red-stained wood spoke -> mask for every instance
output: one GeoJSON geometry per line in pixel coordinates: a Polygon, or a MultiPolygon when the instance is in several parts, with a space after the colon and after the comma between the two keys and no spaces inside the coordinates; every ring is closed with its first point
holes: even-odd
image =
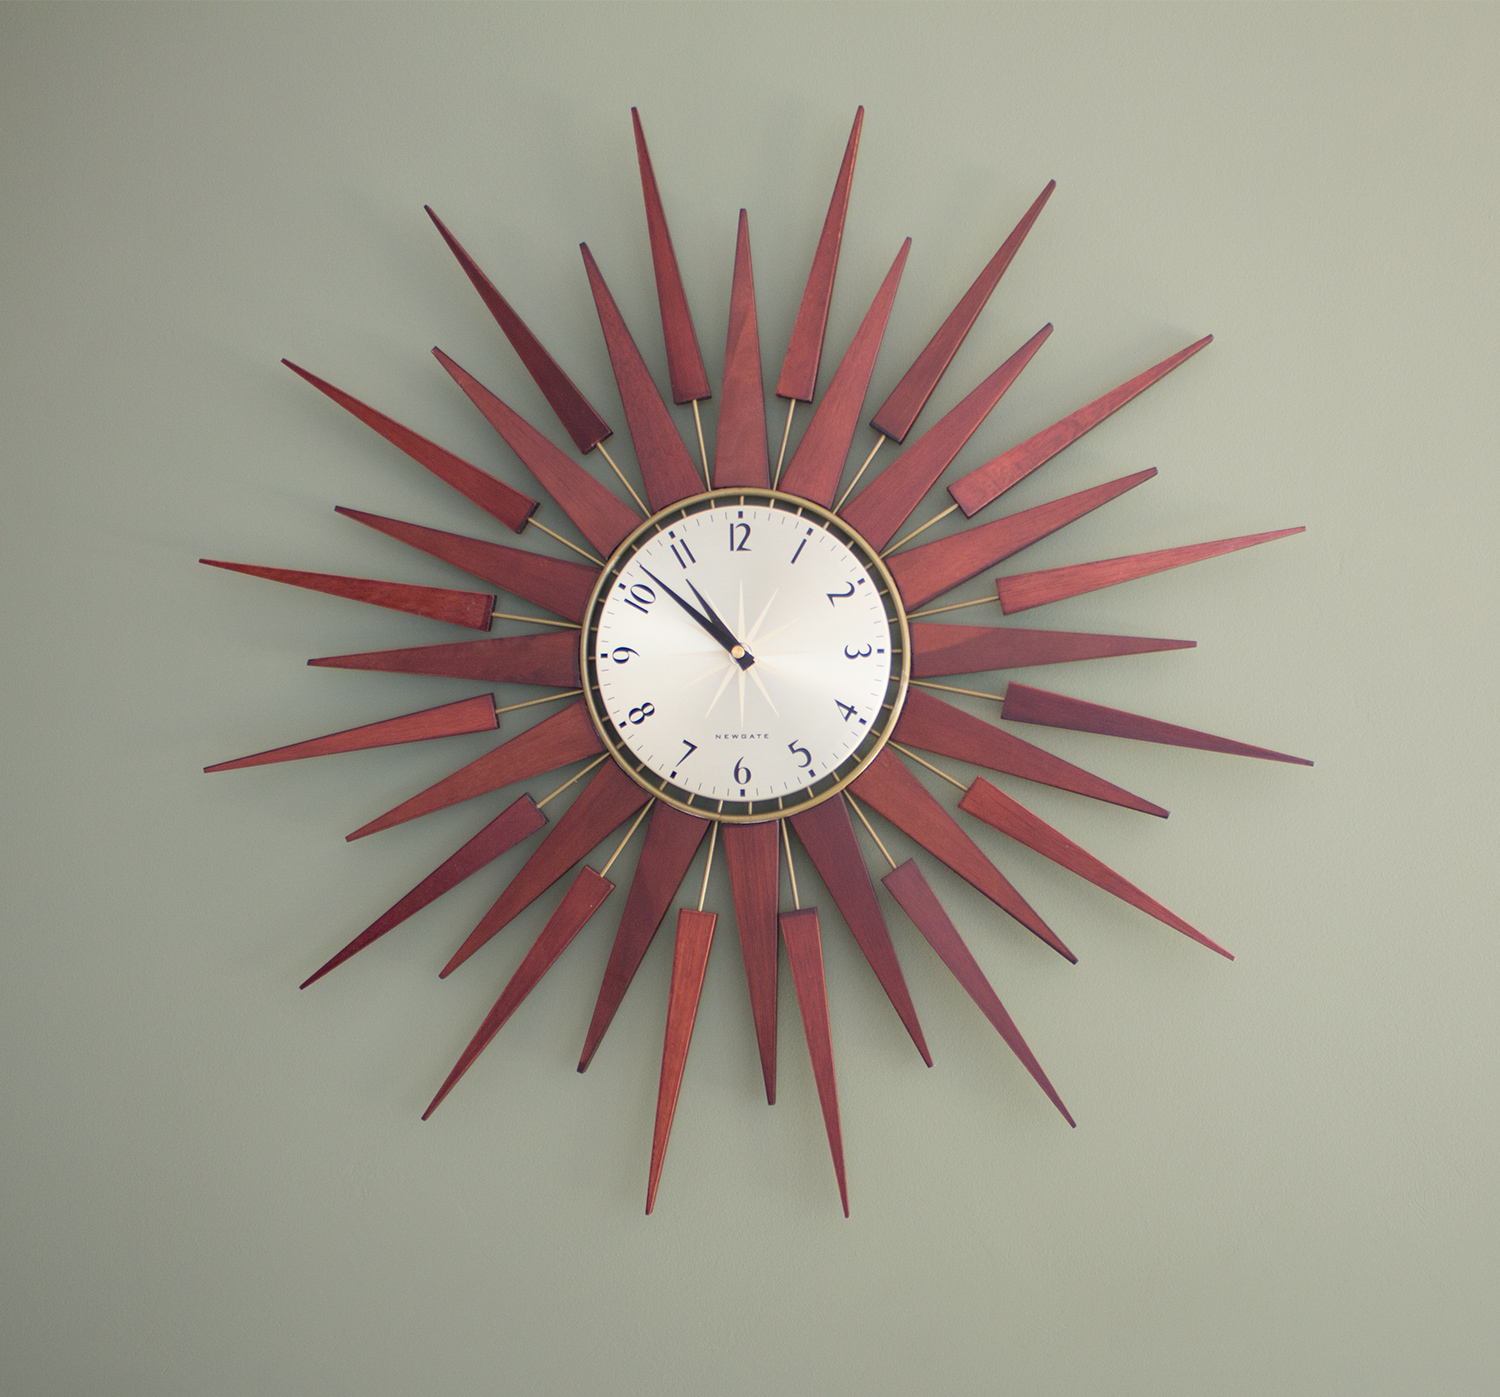
{"type": "Polygon", "coordinates": [[[441,350],[435,347],[432,353],[551,497],[598,552],[606,558],[641,521],[640,516],[441,350]]]}
{"type": "Polygon", "coordinates": [[[702,492],[702,480],[586,243],[580,245],[600,322],[651,510],[654,514],[683,498],[702,492]]]}
{"type": "Polygon", "coordinates": [[[890,463],[865,490],[839,512],[877,551],[884,548],[1006,392],[1052,332],[1050,323],[1037,333],[907,450],[890,463]]]}
{"type": "Polygon", "coordinates": [[[848,1196],[819,922],[816,909],[803,909],[781,914],[780,923],[805,1034],[844,1214],[849,1215],[848,1196]]]}
{"type": "Polygon", "coordinates": [[[913,655],[912,677],[923,678],[1052,664],[1196,647],[1192,641],[998,627],[955,625],[914,621],[910,625],[913,655]]]}
{"type": "Polygon", "coordinates": [[[765,407],[752,264],[746,210],[740,210],[713,470],[715,488],[742,486],[766,488],[770,483],[765,407]]]}
{"type": "Polygon", "coordinates": [[[831,798],[789,819],[850,930],[928,1067],[932,1061],[885,921],[851,823],[848,808],[841,798],[831,798]]]}
{"type": "Polygon", "coordinates": [[[943,701],[918,688],[910,688],[892,737],[905,745],[1164,818],[1169,812],[943,701]]]}
{"type": "Polygon", "coordinates": [[[1230,953],[1154,900],[980,776],[959,801],[961,808],[1030,848],[1152,916],[1226,958],[1234,959],[1230,953]]]}
{"type": "Polygon", "coordinates": [[[427,206],[426,211],[579,450],[585,454],[612,435],[612,430],[595,411],[567,374],[563,371],[434,212],[427,206]]]}
{"type": "Polygon", "coordinates": [[[1211,335],[1200,340],[1064,418],[949,485],[949,494],[969,517],[1031,473],[1211,342],[1211,335]]]}
{"type": "Polygon", "coordinates": [[[777,917],[780,848],[779,823],[724,824],[721,833],[731,884],[737,926],[768,1104],[775,1104],[776,1094],[778,966],[777,917]]]}
{"type": "Polygon", "coordinates": [[[389,719],[206,767],[205,772],[226,771],[337,753],[349,752],[494,729],[499,726],[493,695],[480,696],[389,719]]]}
{"type": "Polygon", "coordinates": [[[599,569],[585,565],[336,506],[336,512],[449,563],[506,591],[579,623],[599,569]]]}
{"type": "Polygon", "coordinates": [[[496,602],[495,595],[228,562],[204,558],[199,560],[203,564],[300,587],[483,631],[490,630],[496,602]]]}
{"type": "Polygon", "coordinates": [[[884,748],[851,785],[850,791],[993,901],[1000,908],[1070,962],[1077,962],[1073,954],[890,748],[884,748]]]}
{"type": "Polygon", "coordinates": [[[617,931],[578,1066],[580,1072],[587,1069],[667,911],[711,822],[659,803],[652,809],[646,838],[617,931]]]}
{"type": "Polygon", "coordinates": [[[523,530],[539,503],[492,476],[287,359],[282,359],[283,364],[378,433],[415,461],[515,532],[523,530]]]}
{"type": "Polygon", "coordinates": [[[1312,766],[1312,761],[1058,694],[1013,682],[1008,686],[1000,715],[1006,720],[1282,762],[1312,766]]]}
{"type": "Polygon", "coordinates": [[[649,1215],[653,1210],[695,1022],[717,918],[715,914],[682,907],[679,912],[672,970],[645,1211],[649,1215]]]}
{"type": "Polygon", "coordinates": [[[562,631],[309,659],[309,666],[417,674],[495,682],[506,682],[575,689],[581,685],[579,647],[576,633],[562,631]]]}
{"type": "Polygon", "coordinates": [[[586,865],[581,868],[539,935],[424,1113],[423,1121],[429,1117],[583,928],[613,890],[615,884],[586,865]]]}
{"type": "Polygon", "coordinates": [[[882,881],[944,963],[1069,1124],[1074,1127],[1075,1122],[974,957],[936,897],[914,860],[909,860],[892,871],[882,881]]]}
{"type": "Polygon", "coordinates": [[[834,375],[781,479],[780,489],[827,507],[832,505],[847,458],[899,282],[911,244],[909,237],[903,244],[834,375]]]}
{"type": "Polygon", "coordinates": [[[1304,526],[1263,533],[1015,575],[996,580],[1001,609],[1009,614],[1107,587],[1302,532],[1304,526]]]}
{"type": "Polygon", "coordinates": [[[861,130],[864,108],[858,107],[814,257],[775,390],[778,397],[811,403],[815,392],[861,130]]]}
{"type": "Polygon", "coordinates": [[[1055,188],[1055,182],[1051,180],[951,312],[870,422],[873,428],[898,442],[903,441],[1055,188]]]}
{"type": "Polygon", "coordinates": [[[1155,467],[1139,472],[904,551],[889,558],[887,563],[909,612],[1155,476],[1155,467]]]}
{"type": "Polygon", "coordinates": [[[522,795],[418,885],[357,936],[302,984],[303,989],[316,981],[464,880],[525,839],[546,824],[546,817],[529,795],[522,795]]]}

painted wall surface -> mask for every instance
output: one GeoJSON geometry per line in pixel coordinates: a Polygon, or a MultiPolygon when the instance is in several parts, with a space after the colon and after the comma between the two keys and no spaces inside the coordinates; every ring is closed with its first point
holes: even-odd
{"type": "MultiPolygon", "coordinates": [[[[0,791],[0,1387],[8,1394],[806,1393],[1478,1393],[1498,1390],[1496,665],[1500,8],[647,6],[461,8],[7,6],[0,10],[0,791]],[[489,746],[483,737],[205,778],[204,764],[479,692],[455,681],[305,669],[306,657],[460,638],[439,625],[201,569],[199,555],[461,586],[457,573],[333,516],[336,503],[470,532],[482,518],[279,367],[289,355],[519,485],[523,471],[429,357],[437,342],[560,441],[562,434],[421,212],[430,202],[468,243],[630,447],[575,244],[588,239],[659,380],[666,380],[628,113],[642,110],[712,379],[720,373],[737,210],[749,209],[767,377],[774,380],[855,105],[868,108],[823,381],[904,235],[915,242],[870,396],[877,403],[1048,178],[1059,188],[929,409],[930,422],[1048,320],[1056,334],[959,460],[966,470],[1207,331],[1215,345],[1014,492],[1019,507],[1152,465],[1160,478],[1033,549],[1033,568],[1305,523],[1306,535],[1032,613],[1038,626],[1196,638],[1197,650],[1034,672],[1033,683],[1317,758],[1311,771],[1059,733],[1043,743],[1172,809],[1165,823],[1008,782],[1007,789],[1239,955],[1230,965],[995,835],[980,839],[1081,957],[1071,968],[945,875],[938,887],[1080,1123],[1070,1132],[892,905],[899,951],[936,1060],[927,1071],[832,913],[827,962],[854,1215],[841,1218],[789,979],[783,974],[781,1100],[764,1105],[732,916],[722,919],[655,1217],[642,1213],[671,946],[659,937],[589,1073],[572,1070],[610,942],[605,918],[588,929],[431,1123],[417,1117],[550,908],[550,898],[446,982],[436,976],[523,850],[305,993],[296,984],[512,797],[503,794],[349,846],[341,835],[489,746]]],[[[722,864],[708,896],[728,912],[722,864]]]]}

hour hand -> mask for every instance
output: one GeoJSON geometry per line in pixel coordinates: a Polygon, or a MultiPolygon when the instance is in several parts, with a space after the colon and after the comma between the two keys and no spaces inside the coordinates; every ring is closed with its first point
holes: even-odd
{"type": "Polygon", "coordinates": [[[701,627],[728,651],[730,655],[742,669],[748,669],[754,662],[754,658],[744,646],[740,644],[697,590],[689,584],[708,614],[700,612],[652,572],[643,566],[642,570],[701,627]]]}

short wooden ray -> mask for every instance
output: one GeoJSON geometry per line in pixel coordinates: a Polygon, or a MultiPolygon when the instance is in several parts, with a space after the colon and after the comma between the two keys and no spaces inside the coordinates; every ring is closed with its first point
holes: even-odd
{"type": "Polygon", "coordinates": [[[910,859],[885,876],[882,881],[944,963],[1069,1124],[1077,1125],[965,942],[937,898],[915,861],[910,859]]]}
{"type": "Polygon", "coordinates": [[[1074,955],[893,751],[887,746],[850,786],[851,792],[953,870],[1033,934],[1071,962],[1077,962],[1074,955]]]}
{"type": "Polygon", "coordinates": [[[595,755],[604,750],[584,704],[580,699],[516,736],[346,836],[349,842],[595,755]]]}
{"type": "Polygon", "coordinates": [[[737,927],[742,952],[767,1101],[774,1105],[776,1094],[778,971],[777,915],[780,848],[779,821],[760,824],[723,824],[720,831],[730,878],[737,927]]]}
{"type": "Polygon", "coordinates": [[[780,923],[805,1034],[844,1214],[849,1215],[847,1186],[819,923],[816,909],[807,908],[781,914],[780,923]]]}
{"type": "Polygon", "coordinates": [[[451,564],[508,592],[579,623],[599,569],[585,565],[366,513],[336,505],[336,512],[451,564]]]}
{"type": "Polygon", "coordinates": [[[546,817],[528,795],[522,795],[410,892],[385,912],[305,981],[300,988],[307,987],[406,920],[440,896],[490,863],[546,824],[546,817]]]}
{"type": "Polygon", "coordinates": [[[1000,716],[1005,720],[1132,739],[1168,745],[1311,766],[1312,761],[1157,720],[1012,682],[1007,688],[1000,716]]]}
{"type": "Polygon", "coordinates": [[[890,556],[886,561],[909,612],[1158,474],[1154,467],[1148,469],[949,536],[890,556]]]}
{"type": "Polygon", "coordinates": [[[1302,525],[1292,528],[1027,573],[997,579],[997,589],[1002,610],[1010,614],[1175,568],[1306,531],[1302,525]]]}
{"type": "Polygon", "coordinates": [[[515,532],[523,530],[539,503],[305,369],[284,358],[283,364],[378,433],[419,464],[515,532]]]}
{"type": "Polygon", "coordinates": [[[612,435],[612,430],[604,421],[433,211],[427,206],[427,212],[580,452],[587,453],[612,435]]]}
{"type": "Polygon", "coordinates": [[[951,496],[968,517],[972,515],[1031,473],[1211,342],[1210,334],[959,479],[948,487],[951,496]]]}
{"type": "Polygon", "coordinates": [[[580,245],[600,322],[649,503],[653,513],[702,490],[702,480],[586,243],[580,245]]]}
{"type": "Polygon", "coordinates": [[[518,915],[595,846],[639,810],[650,797],[614,761],[605,760],[439,975],[446,977],[518,915]]]}
{"type": "Polygon", "coordinates": [[[1057,185],[1051,180],[1043,190],[939,328],[873,418],[870,426],[893,440],[903,441],[1057,185]]]}
{"type": "Polygon", "coordinates": [[[876,479],[839,513],[874,549],[882,551],[1047,339],[1052,329],[1050,323],[1035,335],[909,448],[886,466],[876,479]]]}
{"type": "Polygon", "coordinates": [[[741,486],[768,488],[770,481],[764,395],[752,265],[746,210],[740,210],[713,468],[715,488],[741,486]]]}
{"type": "Polygon", "coordinates": [[[639,515],[440,349],[434,347],[433,354],[550,496],[601,556],[608,558],[618,544],[642,522],[639,515]]]}
{"type": "Polygon", "coordinates": [[[999,627],[958,625],[917,621],[910,622],[913,656],[912,677],[929,678],[1002,669],[1037,666],[1196,647],[1193,641],[999,627]]]}
{"type": "Polygon", "coordinates": [[[667,911],[711,822],[658,802],[652,811],[644,844],[612,948],[578,1065],[580,1073],[587,1069],[667,911]]]}
{"type": "Polygon", "coordinates": [[[571,943],[614,889],[614,883],[586,865],[581,867],[567,891],[422,1116],[426,1121],[571,943]]]}
{"type": "Polygon", "coordinates": [[[570,688],[581,685],[578,637],[572,629],[544,633],[308,659],[309,666],[403,673],[570,688]]]}
{"type": "Polygon", "coordinates": [[[981,720],[919,688],[909,688],[893,737],[896,741],[915,748],[1164,818],[1170,812],[981,720]]]}
{"type": "Polygon", "coordinates": [[[652,1214],[686,1063],[717,918],[713,913],[683,907],[679,911],[671,979],[645,1213],[652,1214]]]}
{"type": "Polygon", "coordinates": [[[932,1061],[893,945],[843,798],[835,797],[789,818],[806,851],[927,1066],[932,1061]]]}
{"type": "Polygon", "coordinates": [[[1230,953],[1154,900],[980,776],[959,801],[961,808],[1046,857],[1152,916],[1226,958],[1234,959],[1230,953]]]}
{"type": "Polygon", "coordinates": [[[777,382],[776,396],[810,403],[815,396],[820,361],[826,330],[865,108],[859,106],[856,114],[777,382]]]}
{"type": "Polygon", "coordinates": [[[499,726],[493,695],[480,696],[369,724],[206,767],[205,772],[226,771],[337,753],[349,752],[494,729],[499,726]]]}
{"type": "Polygon", "coordinates": [[[494,594],[488,594],[235,563],[204,558],[199,560],[203,564],[300,587],[483,631],[490,630],[496,600],[494,594]]]}
{"type": "Polygon", "coordinates": [[[858,422],[883,336],[911,243],[909,237],[903,244],[860,325],[781,478],[780,489],[827,507],[832,506],[858,422]]]}

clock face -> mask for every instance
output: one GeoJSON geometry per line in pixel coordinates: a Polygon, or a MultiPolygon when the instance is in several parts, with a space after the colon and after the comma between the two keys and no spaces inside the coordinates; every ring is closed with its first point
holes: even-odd
{"type": "Polygon", "coordinates": [[[605,569],[589,605],[583,633],[583,667],[590,713],[610,750],[635,779],[660,799],[697,813],[742,823],[770,819],[817,803],[846,785],[878,752],[898,717],[909,671],[908,629],[891,579],[872,549],[835,517],[802,499],[766,490],[735,489],[694,497],[655,516],[623,543],[605,569]]]}

